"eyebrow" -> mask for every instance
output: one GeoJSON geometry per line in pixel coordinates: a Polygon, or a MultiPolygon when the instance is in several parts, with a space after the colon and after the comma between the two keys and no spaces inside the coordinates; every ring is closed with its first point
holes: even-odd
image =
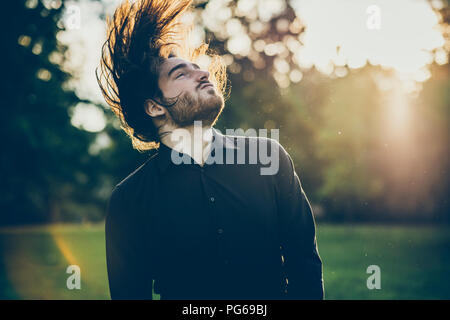
{"type": "MultiPolygon", "coordinates": [[[[168,77],[170,77],[172,73],[179,69],[184,68],[188,66],[186,63],[182,63],[180,64],[179,64],[172,68],[168,73],[168,77]]],[[[197,64],[193,63],[190,64],[195,68],[193,69],[200,69],[200,68],[197,64]]]]}

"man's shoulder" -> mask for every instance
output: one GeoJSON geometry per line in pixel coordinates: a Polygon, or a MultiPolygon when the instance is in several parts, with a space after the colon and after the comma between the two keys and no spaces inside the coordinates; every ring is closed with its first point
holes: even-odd
{"type": "Polygon", "coordinates": [[[123,194],[128,192],[134,190],[140,186],[142,187],[143,181],[150,182],[154,179],[156,171],[156,160],[158,155],[158,151],[148,157],[142,164],[120,181],[113,189],[111,194],[111,198],[116,197],[120,194],[123,194]]]}
{"type": "Polygon", "coordinates": [[[272,137],[260,136],[253,134],[224,134],[223,136],[227,139],[233,142],[235,146],[245,146],[245,149],[248,150],[252,148],[256,148],[255,151],[256,153],[260,146],[266,146],[270,152],[280,152],[282,157],[287,157],[288,153],[278,140],[278,137],[274,138],[272,137]]]}

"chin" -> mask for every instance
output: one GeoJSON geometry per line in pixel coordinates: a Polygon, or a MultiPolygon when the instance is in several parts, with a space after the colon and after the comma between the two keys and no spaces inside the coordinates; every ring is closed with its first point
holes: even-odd
{"type": "Polygon", "coordinates": [[[194,117],[193,121],[201,121],[206,125],[211,125],[215,123],[216,122],[224,107],[223,99],[219,96],[217,96],[214,102],[206,106],[204,105],[202,109],[198,111],[194,117]]]}
{"type": "Polygon", "coordinates": [[[205,88],[205,94],[200,94],[197,99],[196,104],[192,98],[191,105],[184,106],[184,112],[174,115],[174,122],[180,127],[187,127],[193,125],[195,121],[201,121],[205,125],[212,125],[216,122],[224,107],[224,100],[222,96],[218,94],[212,86],[211,88],[207,90],[205,88]]]}

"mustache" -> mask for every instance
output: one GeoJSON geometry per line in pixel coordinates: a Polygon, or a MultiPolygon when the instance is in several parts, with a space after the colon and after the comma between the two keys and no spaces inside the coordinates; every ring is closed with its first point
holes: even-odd
{"type": "Polygon", "coordinates": [[[213,84],[209,81],[202,81],[202,83],[201,81],[197,87],[197,89],[200,89],[203,85],[208,84],[213,86],[213,84]]]}

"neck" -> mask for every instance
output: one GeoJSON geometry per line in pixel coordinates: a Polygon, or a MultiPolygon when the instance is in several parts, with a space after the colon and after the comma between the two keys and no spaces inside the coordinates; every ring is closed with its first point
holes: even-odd
{"type": "Polygon", "coordinates": [[[200,125],[201,122],[196,121],[193,125],[181,128],[168,124],[163,126],[159,129],[160,134],[168,132],[161,137],[161,143],[181,153],[187,154],[199,164],[203,165],[207,158],[211,147],[212,135],[212,127],[209,125],[200,125]]]}

